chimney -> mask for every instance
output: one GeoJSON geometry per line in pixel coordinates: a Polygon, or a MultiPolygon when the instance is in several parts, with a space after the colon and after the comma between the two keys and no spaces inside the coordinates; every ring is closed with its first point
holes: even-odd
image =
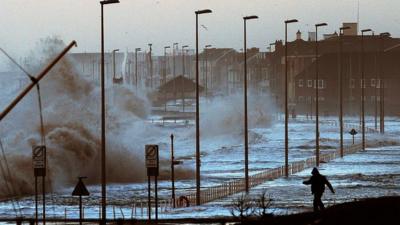
{"type": "Polygon", "coordinates": [[[296,40],[301,40],[302,39],[301,36],[301,32],[298,30],[296,34],[296,40]]]}

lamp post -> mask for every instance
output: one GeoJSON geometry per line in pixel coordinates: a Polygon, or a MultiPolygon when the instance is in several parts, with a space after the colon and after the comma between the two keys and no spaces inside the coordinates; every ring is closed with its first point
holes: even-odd
{"type": "Polygon", "coordinates": [[[101,9],[101,185],[102,183],[101,190],[101,203],[102,213],[101,224],[105,225],[106,221],[106,147],[105,124],[105,88],[104,65],[104,24],[103,5],[110,4],[119,3],[119,0],[106,0],[100,1],[101,9]]]}
{"type": "Polygon", "coordinates": [[[295,23],[299,21],[296,19],[290,19],[292,20],[288,20],[284,21],[285,25],[285,176],[287,177],[289,176],[288,167],[288,117],[289,119],[288,112],[288,71],[287,48],[287,25],[290,23],[295,23]]]}
{"type": "Polygon", "coordinates": [[[368,32],[372,32],[372,30],[370,29],[363,29],[365,30],[361,30],[361,55],[362,53],[361,58],[361,109],[362,129],[362,150],[365,151],[365,90],[364,90],[366,86],[365,83],[366,83],[365,80],[364,61],[364,33],[368,32]]]}
{"type": "Polygon", "coordinates": [[[119,49],[114,49],[113,51],[112,49],[113,63],[113,77],[114,79],[116,74],[115,63],[115,52],[119,51],[119,49]]]}
{"type": "Polygon", "coordinates": [[[152,90],[153,86],[153,70],[152,55],[152,44],[150,43],[148,44],[149,48],[149,54],[150,70],[150,87],[152,90]]]}
{"type": "Polygon", "coordinates": [[[184,80],[185,76],[185,58],[184,49],[188,47],[188,45],[185,45],[181,47],[182,49],[182,80],[181,85],[182,85],[181,89],[182,105],[182,111],[185,112],[185,94],[184,96],[185,88],[185,84],[184,80]]]}
{"type": "MultiPolygon", "coordinates": [[[[167,67],[167,55],[166,50],[170,48],[170,46],[165,46],[164,49],[164,63],[163,80],[163,85],[167,84],[166,83],[167,77],[166,79],[167,67]]],[[[168,99],[165,92],[164,93],[165,102],[164,105],[164,110],[166,113],[167,107],[167,99],[168,99]]],[[[165,91],[165,86],[164,89],[165,91]]]]}
{"type": "Polygon", "coordinates": [[[204,52],[205,56],[205,68],[206,66],[205,73],[205,94],[207,100],[208,97],[208,78],[207,80],[208,76],[208,54],[207,49],[213,45],[206,45],[205,48],[204,52]]]}
{"type": "Polygon", "coordinates": [[[199,112],[199,68],[198,47],[198,41],[199,37],[198,32],[198,16],[201,14],[207,14],[213,12],[209,9],[203,9],[205,10],[201,10],[195,11],[196,19],[196,205],[200,205],[201,201],[200,197],[200,180],[201,182],[200,175],[200,131],[199,112]]]}
{"type": "Polygon", "coordinates": [[[315,87],[316,107],[316,153],[316,165],[318,168],[319,164],[319,155],[320,151],[319,146],[319,135],[320,137],[319,130],[319,92],[319,79],[318,60],[318,35],[318,28],[323,26],[327,26],[327,23],[320,23],[315,25],[316,34],[315,41],[316,45],[314,46],[316,47],[315,54],[316,59],[315,60],[316,71],[315,82],[315,87]]]}
{"type": "Polygon", "coordinates": [[[339,107],[339,117],[340,135],[340,155],[342,158],[344,154],[343,151],[343,68],[342,64],[343,44],[343,31],[351,28],[347,26],[346,27],[342,27],[338,30],[340,30],[339,35],[339,61],[339,102],[340,100],[339,107]]]}
{"type": "Polygon", "coordinates": [[[252,15],[253,16],[249,16],[243,17],[244,27],[244,49],[243,47],[244,53],[244,75],[243,80],[244,78],[244,141],[245,147],[244,151],[245,163],[245,190],[247,194],[249,191],[249,184],[248,163],[248,125],[247,104],[247,45],[247,41],[246,24],[247,20],[256,19],[258,19],[258,16],[252,15]]]}
{"type": "Polygon", "coordinates": [[[137,59],[137,54],[140,50],[141,52],[141,48],[135,48],[135,88],[137,92],[138,86],[138,74],[137,59]]]}
{"type": "Polygon", "coordinates": [[[384,73],[384,69],[383,62],[384,62],[383,58],[385,50],[384,51],[385,44],[384,46],[384,41],[386,37],[390,37],[390,33],[386,32],[382,33],[380,33],[381,45],[381,50],[380,61],[379,59],[381,73],[380,74],[380,131],[383,135],[384,133],[384,122],[385,124],[384,115],[385,117],[384,102],[385,98],[384,97],[384,89],[385,85],[384,82],[385,78],[384,73]]]}
{"type": "Polygon", "coordinates": [[[176,103],[176,80],[175,82],[176,74],[176,69],[175,69],[176,67],[175,52],[178,47],[178,43],[173,43],[173,76],[174,84],[173,82],[174,93],[175,105],[176,103]]]}

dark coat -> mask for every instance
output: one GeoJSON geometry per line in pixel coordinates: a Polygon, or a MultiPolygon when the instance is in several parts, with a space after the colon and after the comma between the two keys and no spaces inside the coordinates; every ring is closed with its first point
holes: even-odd
{"type": "Polygon", "coordinates": [[[327,185],[329,189],[330,189],[332,193],[335,193],[333,188],[332,186],[325,176],[321,175],[318,170],[313,170],[312,174],[313,174],[309,180],[303,182],[303,184],[309,185],[310,183],[311,185],[311,190],[312,194],[321,194],[323,193],[325,189],[325,185],[327,185]]]}

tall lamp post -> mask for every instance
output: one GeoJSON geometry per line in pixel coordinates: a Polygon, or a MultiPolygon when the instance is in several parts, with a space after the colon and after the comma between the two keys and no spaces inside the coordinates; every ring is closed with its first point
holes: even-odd
{"type": "Polygon", "coordinates": [[[176,103],[176,80],[175,82],[176,74],[176,67],[175,52],[177,48],[178,50],[178,43],[173,43],[173,76],[174,84],[173,82],[174,93],[175,105],[176,103]]]}
{"type": "Polygon", "coordinates": [[[140,50],[141,52],[141,48],[135,48],[135,88],[137,92],[138,86],[138,74],[137,59],[137,54],[140,50]]]}
{"type": "Polygon", "coordinates": [[[105,124],[105,87],[104,64],[104,24],[103,5],[110,4],[119,3],[119,0],[106,0],[100,1],[101,9],[101,197],[101,207],[102,211],[101,224],[106,224],[106,145],[105,124]]]}
{"type": "Polygon", "coordinates": [[[205,95],[207,100],[208,94],[208,54],[207,49],[211,47],[213,45],[206,45],[205,48],[204,52],[205,56],[205,68],[206,66],[205,73],[205,93],[206,91],[205,95]]]}
{"type": "Polygon", "coordinates": [[[289,176],[288,167],[288,117],[289,119],[288,112],[288,69],[287,50],[287,25],[290,23],[295,23],[299,21],[296,19],[290,19],[292,20],[288,20],[284,21],[285,25],[285,176],[287,177],[289,176]]]}
{"type": "Polygon", "coordinates": [[[380,33],[381,45],[381,53],[379,62],[380,64],[380,71],[381,69],[380,76],[380,131],[383,135],[384,131],[384,122],[385,124],[384,118],[385,114],[384,105],[384,99],[385,101],[384,94],[384,89],[385,85],[384,82],[385,78],[384,73],[384,69],[383,62],[384,62],[383,58],[385,50],[384,51],[385,44],[384,46],[384,41],[386,37],[390,37],[390,33],[386,32],[382,33],[380,33]]]}
{"type": "Polygon", "coordinates": [[[149,54],[150,70],[150,87],[152,90],[153,86],[153,70],[152,55],[152,44],[150,43],[148,44],[149,48],[149,54]]]}
{"type": "Polygon", "coordinates": [[[366,86],[365,84],[366,82],[365,83],[364,55],[364,33],[368,32],[372,32],[372,30],[370,29],[362,29],[361,32],[361,56],[361,107],[362,127],[362,150],[365,151],[365,90],[364,90],[366,86]]]}
{"type": "Polygon", "coordinates": [[[196,19],[196,205],[200,205],[201,201],[200,197],[200,180],[201,182],[200,175],[200,132],[199,111],[199,68],[198,47],[198,16],[201,14],[207,14],[213,12],[209,9],[203,9],[205,10],[201,10],[195,11],[196,19]]]}
{"type": "Polygon", "coordinates": [[[339,102],[340,100],[339,107],[339,112],[340,140],[340,155],[342,158],[344,154],[343,151],[343,67],[342,63],[343,45],[343,34],[344,30],[350,29],[349,25],[345,27],[343,27],[339,28],[340,32],[338,33],[340,34],[339,41],[340,42],[339,45],[339,102]]]}
{"type": "Polygon", "coordinates": [[[318,49],[318,28],[323,26],[327,26],[327,23],[320,23],[315,25],[316,36],[315,39],[315,49],[316,47],[315,54],[315,64],[316,68],[315,85],[316,108],[316,155],[316,165],[318,168],[319,164],[319,155],[320,151],[319,146],[319,136],[320,138],[319,129],[319,82],[319,75],[318,60],[319,56],[318,49]]]}
{"type": "MultiPolygon", "coordinates": [[[[164,65],[163,76],[163,80],[162,84],[165,85],[166,83],[167,77],[166,79],[167,69],[167,55],[166,50],[170,48],[170,46],[165,46],[164,49],[164,65]]],[[[165,102],[164,105],[164,110],[166,113],[167,107],[167,99],[168,99],[165,92],[164,93],[165,102]]],[[[165,90],[165,87],[164,88],[165,90]]]]}
{"type": "Polygon", "coordinates": [[[116,74],[115,63],[115,52],[119,51],[119,49],[114,49],[113,51],[112,49],[113,63],[113,77],[114,79],[116,74]]]}
{"type": "Polygon", "coordinates": [[[184,49],[188,47],[188,45],[185,45],[181,47],[182,49],[182,80],[181,85],[182,85],[181,89],[182,105],[182,111],[185,112],[185,94],[184,96],[185,88],[184,84],[185,70],[185,58],[184,49]]]}
{"type": "Polygon", "coordinates": [[[250,16],[243,17],[244,27],[244,49],[243,47],[244,53],[244,75],[243,80],[244,78],[244,141],[245,147],[244,151],[245,163],[245,190],[247,194],[249,191],[249,184],[248,163],[248,125],[247,104],[247,43],[247,39],[246,26],[247,20],[256,19],[258,19],[258,16],[254,15],[250,16]]]}

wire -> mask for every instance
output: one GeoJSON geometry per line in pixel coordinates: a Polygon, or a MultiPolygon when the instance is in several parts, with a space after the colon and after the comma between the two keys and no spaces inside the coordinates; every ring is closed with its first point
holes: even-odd
{"type": "MultiPolygon", "coordinates": [[[[8,192],[12,196],[17,196],[16,190],[14,185],[14,181],[11,175],[8,163],[6,158],[5,155],[4,147],[0,138],[0,144],[2,156],[2,159],[0,159],[0,166],[1,172],[5,182],[5,186],[8,192]],[[3,166],[2,162],[3,159],[6,169],[3,166]],[[11,182],[8,182],[8,178],[9,180],[11,182]]],[[[22,214],[20,205],[18,200],[16,200],[12,197],[11,197],[11,201],[14,212],[16,212],[15,213],[17,217],[19,212],[19,216],[22,217],[22,214]],[[17,209],[18,207],[18,211],[17,209]]]]}

